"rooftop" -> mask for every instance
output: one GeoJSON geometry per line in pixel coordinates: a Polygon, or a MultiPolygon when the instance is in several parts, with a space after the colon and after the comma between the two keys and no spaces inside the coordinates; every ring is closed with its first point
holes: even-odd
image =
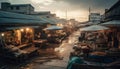
{"type": "Polygon", "coordinates": [[[111,8],[106,11],[106,13],[114,9],[119,6],[120,6],[120,0],[118,0],[118,2],[111,7],[111,8]]]}
{"type": "Polygon", "coordinates": [[[12,4],[8,2],[3,2],[0,4],[9,4],[9,6],[32,6],[30,7],[35,8],[30,4],[12,4]]]}
{"type": "Polygon", "coordinates": [[[2,11],[0,11],[0,21],[1,19],[0,24],[5,24],[6,23],[7,24],[16,23],[14,24],[18,23],[22,24],[23,23],[30,23],[28,24],[33,23],[40,23],[38,24],[42,23],[40,24],[44,23],[48,23],[46,21],[39,17],[30,15],[21,14],[8,12],[2,11]]]}

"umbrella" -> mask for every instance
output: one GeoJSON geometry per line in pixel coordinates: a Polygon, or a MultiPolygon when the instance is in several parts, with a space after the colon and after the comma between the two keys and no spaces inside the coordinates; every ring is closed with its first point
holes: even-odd
{"type": "Polygon", "coordinates": [[[97,25],[93,25],[91,26],[85,27],[80,29],[80,31],[94,31],[105,30],[110,29],[104,26],[97,25]]]}
{"type": "Polygon", "coordinates": [[[63,29],[63,27],[55,26],[51,26],[47,28],[44,29],[47,30],[59,30],[63,29]]]}
{"type": "Polygon", "coordinates": [[[120,20],[114,20],[112,21],[106,22],[100,25],[111,27],[120,27],[120,20]]]}

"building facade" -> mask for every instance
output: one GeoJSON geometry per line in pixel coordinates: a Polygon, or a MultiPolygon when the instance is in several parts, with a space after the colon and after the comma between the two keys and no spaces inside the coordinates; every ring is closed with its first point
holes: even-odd
{"type": "Polygon", "coordinates": [[[60,19],[60,18],[57,17],[56,14],[53,14],[49,11],[42,11],[38,12],[34,11],[34,7],[30,4],[11,4],[7,2],[2,2],[1,5],[1,9],[0,10],[3,11],[11,12],[16,13],[25,14],[33,16],[39,17],[45,20],[46,21],[48,21],[48,23],[52,23],[53,24],[54,23],[55,24],[59,23],[60,19]]]}
{"type": "Polygon", "coordinates": [[[29,15],[33,15],[43,17],[47,18],[56,17],[56,14],[51,14],[51,12],[49,11],[43,11],[39,12],[34,12],[29,15]]]}
{"type": "Polygon", "coordinates": [[[34,7],[30,4],[13,4],[13,5],[7,2],[2,2],[1,5],[1,9],[2,11],[6,11],[18,13],[26,14],[30,14],[34,12],[34,7]]]}
{"type": "Polygon", "coordinates": [[[115,4],[114,4],[111,8],[106,10],[104,16],[105,14],[105,21],[118,20],[120,20],[120,0],[115,4]]]}
{"type": "Polygon", "coordinates": [[[100,23],[101,21],[101,17],[100,13],[90,13],[89,17],[89,21],[95,23],[100,23]]]}

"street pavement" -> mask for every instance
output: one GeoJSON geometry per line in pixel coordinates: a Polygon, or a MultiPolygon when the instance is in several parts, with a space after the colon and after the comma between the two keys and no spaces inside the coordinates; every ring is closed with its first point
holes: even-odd
{"type": "Polygon", "coordinates": [[[59,55],[64,58],[62,60],[56,59],[54,59],[48,62],[46,62],[40,65],[41,64],[36,64],[35,67],[34,65],[32,69],[66,69],[69,59],[70,52],[71,52],[74,50],[72,49],[75,43],[78,42],[78,38],[80,34],[80,32],[78,31],[74,32],[73,34],[69,36],[68,40],[63,41],[59,48],[56,49],[59,50],[59,55]]]}

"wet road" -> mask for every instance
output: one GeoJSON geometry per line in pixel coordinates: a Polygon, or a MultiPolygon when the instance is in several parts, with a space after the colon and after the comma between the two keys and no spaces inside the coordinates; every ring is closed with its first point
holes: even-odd
{"type": "Polygon", "coordinates": [[[70,52],[71,52],[74,50],[72,49],[74,44],[77,42],[78,42],[78,38],[80,34],[80,33],[81,32],[77,31],[75,32],[71,35],[68,37],[68,40],[64,40],[60,46],[60,47],[55,49],[55,51],[59,51],[59,55],[64,58],[62,60],[58,59],[53,59],[49,61],[50,60],[46,60],[48,61],[41,64],[40,62],[42,61],[46,61],[44,60],[40,60],[40,61],[39,63],[39,59],[38,59],[34,61],[38,61],[36,63],[34,62],[30,64],[27,64],[29,65],[24,68],[21,69],[66,69],[68,63],[70,52]]]}
{"type": "MultiPolygon", "coordinates": [[[[71,35],[70,36],[68,39],[68,40],[63,41],[59,48],[56,49],[59,50],[61,58],[62,56],[63,58],[63,60],[53,60],[49,62],[42,64],[48,66],[48,68],[43,68],[45,69],[54,69],[55,66],[55,69],[65,69],[67,66],[69,58],[70,52],[74,51],[73,50],[72,48],[73,48],[74,43],[78,42],[78,38],[80,34],[80,33],[81,32],[77,31],[75,32],[71,35]],[[52,68],[52,67],[53,67],[54,68],[52,68]]],[[[37,69],[36,67],[35,69],[37,69]]]]}
{"type": "Polygon", "coordinates": [[[73,51],[72,47],[73,49],[74,44],[78,42],[78,38],[80,33],[79,31],[75,32],[67,39],[69,40],[63,41],[63,42],[59,48],[60,52],[60,55],[64,57],[63,61],[66,62],[68,62],[70,53],[71,52],[73,51]]]}

